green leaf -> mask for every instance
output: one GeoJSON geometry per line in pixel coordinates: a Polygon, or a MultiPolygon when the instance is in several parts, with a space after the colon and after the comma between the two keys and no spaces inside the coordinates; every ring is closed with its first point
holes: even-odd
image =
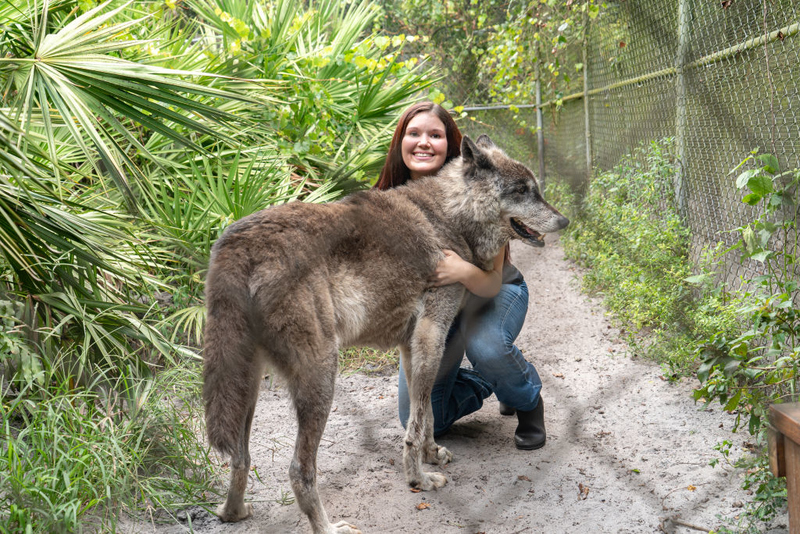
{"type": "Polygon", "coordinates": [[[751,413],[751,416],[749,422],[748,429],[751,435],[757,434],[760,428],[761,420],[759,416],[751,413]]]}
{"type": "Polygon", "coordinates": [[[737,370],[741,363],[741,360],[732,359],[727,361],[723,369],[723,372],[726,377],[729,377],[737,370]]]}
{"type": "Polygon", "coordinates": [[[749,205],[754,206],[758,204],[761,200],[763,198],[761,195],[752,193],[743,197],[742,202],[749,205]]]}
{"type": "Polygon", "coordinates": [[[768,203],[768,208],[772,211],[780,207],[784,204],[784,196],[780,192],[772,194],[769,198],[768,203]]]}
{"type": "Polygon", "coordinates": [[[701,383],[704,383],[708,379],[710,372],[716,363],[717,359],[713,358],[702,363],[699,367],[696,374],[701,383]]]}
{"type": "Polygon", "coordinates": [[[762,262],[764,262],[769,258],[775,254],[771,251],[760,251],[750,256],[749,255],[750,259],[764,263],[762,262]]]}
{"type": "Polygon", "coordinates": [[[739,389],[734,396],[730,398],[724,407],[724,410],[729,411],[727,412],[733,411],[738,408],[741,398],[743,390],[739,389]]]}
{"type": "Polygon", "coordinates": [[[747,182],[747,186],[753,193],[764,196],[770,193],[774,192],[774,187],[772,177],[761,175],[757,175],[750,178],[747,182]]]}
{"type": "Polygon", "coordinates": [[[762,154],[755,157],[761,164],[763,169],[767,172],[774,175],[778,172],[779,168],[779,163],[777,159],[774,155],[770,154],[762,154]]]}
{"type": "Polygon", "coordinates": [[[746,250],[751,253],[757,250],[757,242],[756,238],[755,233],[752,227],[748,226],[742,230],[742,237],[745,244],[746,250]]]}
{"type": "Polygon", "coordinates": [[[707,274],[701,274],[692,276],[683,279],[690,284],[699,285],[711,280],[711,277],[707,274]]]}
{"type": "Polygon", "coordinates": [[[752,169],[744,172],[739,175],[736,180],[736,187],[740,189],[746,186],[748,182],[751,178],[760,174],[762,170],[758,169],[752,169]]]}

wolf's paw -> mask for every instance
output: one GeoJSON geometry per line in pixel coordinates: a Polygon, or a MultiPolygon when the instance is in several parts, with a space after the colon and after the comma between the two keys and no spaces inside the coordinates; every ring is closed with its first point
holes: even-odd
{"type": "Polygon", "coordinates": [[[349,524],[345,521],[341,521],[331,526],[333,527],[332,534],[362,534],[362,532],[354,526],[349,524]]]}
{"type": "Polygon", "coordinates": [[[425,450],[424,462],[435,465],[444,466],[453,460],[453,455],[449,450],[444,447],[438,446],[434,444],[434,446],[425,450]]]}
{"type": "Polygon", "coordinates": [[[443,474],[435,472],[423,472],[421,478],[422,479],[409,481],[409,485],[420,490],[427,491],[442,487],[447,484],[447,479],[443,474]]]}
{"type": "Polygon", "coordinates": [[[252,515],[252,504],[243,502],[237,505],[229,505],[227,501],[216,509],[216,515],[224,522],[236,522],[247,518],[252,515]]]}

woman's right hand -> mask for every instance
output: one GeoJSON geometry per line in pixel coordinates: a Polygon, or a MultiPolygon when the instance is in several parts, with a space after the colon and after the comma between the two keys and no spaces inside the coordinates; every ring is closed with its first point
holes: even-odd
{"type": "Polygon", "coordinates": [[[457,283],[461,283],[472,293],[480,297],[491,298],[498,294],[502,286],[502,269],[504,256],[502,250],[494,260],[492,270],[485,271],[460,257],[455,251],[445,249],[443,252],[445,256],[437,265],[429,280],[436,287],[457,283]]]}
{"type": "Polygon", "coordinates": [[[474,267],[470,263],[465,261],[454,251],[445,249],[443,252],[445,256],[437,265],[429,280],[436,287],[457,283],[463,283],[470,271],[469,267],[474,267]]]}

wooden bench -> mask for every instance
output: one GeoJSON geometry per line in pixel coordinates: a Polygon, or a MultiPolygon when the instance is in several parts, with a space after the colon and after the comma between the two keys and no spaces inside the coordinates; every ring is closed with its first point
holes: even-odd
{"type": "Polygon", "coordinates": [[[789,534],[800,534],[800,403],[789,403],[769,406],[769,456],[771,472],[777,477],[786,477],[787,485],[789,517],[789,534]]]}

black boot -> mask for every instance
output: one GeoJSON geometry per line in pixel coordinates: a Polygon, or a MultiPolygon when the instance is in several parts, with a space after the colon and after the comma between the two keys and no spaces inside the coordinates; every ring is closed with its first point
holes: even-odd
{"type": "Polygon", "coordinates": [[[519,423],[514,436],[516,447],[521,450],[535,450],[545,446],[546,434],[544,422],[544,411],[543,400],[540,396],[539,402],[536,408],[530,411],[523,411],[517,410],[517,415],[519,423]]]}
{"type": "Polygon", "coordinates": [[[512,416],[516,414],[516,409],[501,402],[499,404],[499,413],[504,416],[512,416]]]}

